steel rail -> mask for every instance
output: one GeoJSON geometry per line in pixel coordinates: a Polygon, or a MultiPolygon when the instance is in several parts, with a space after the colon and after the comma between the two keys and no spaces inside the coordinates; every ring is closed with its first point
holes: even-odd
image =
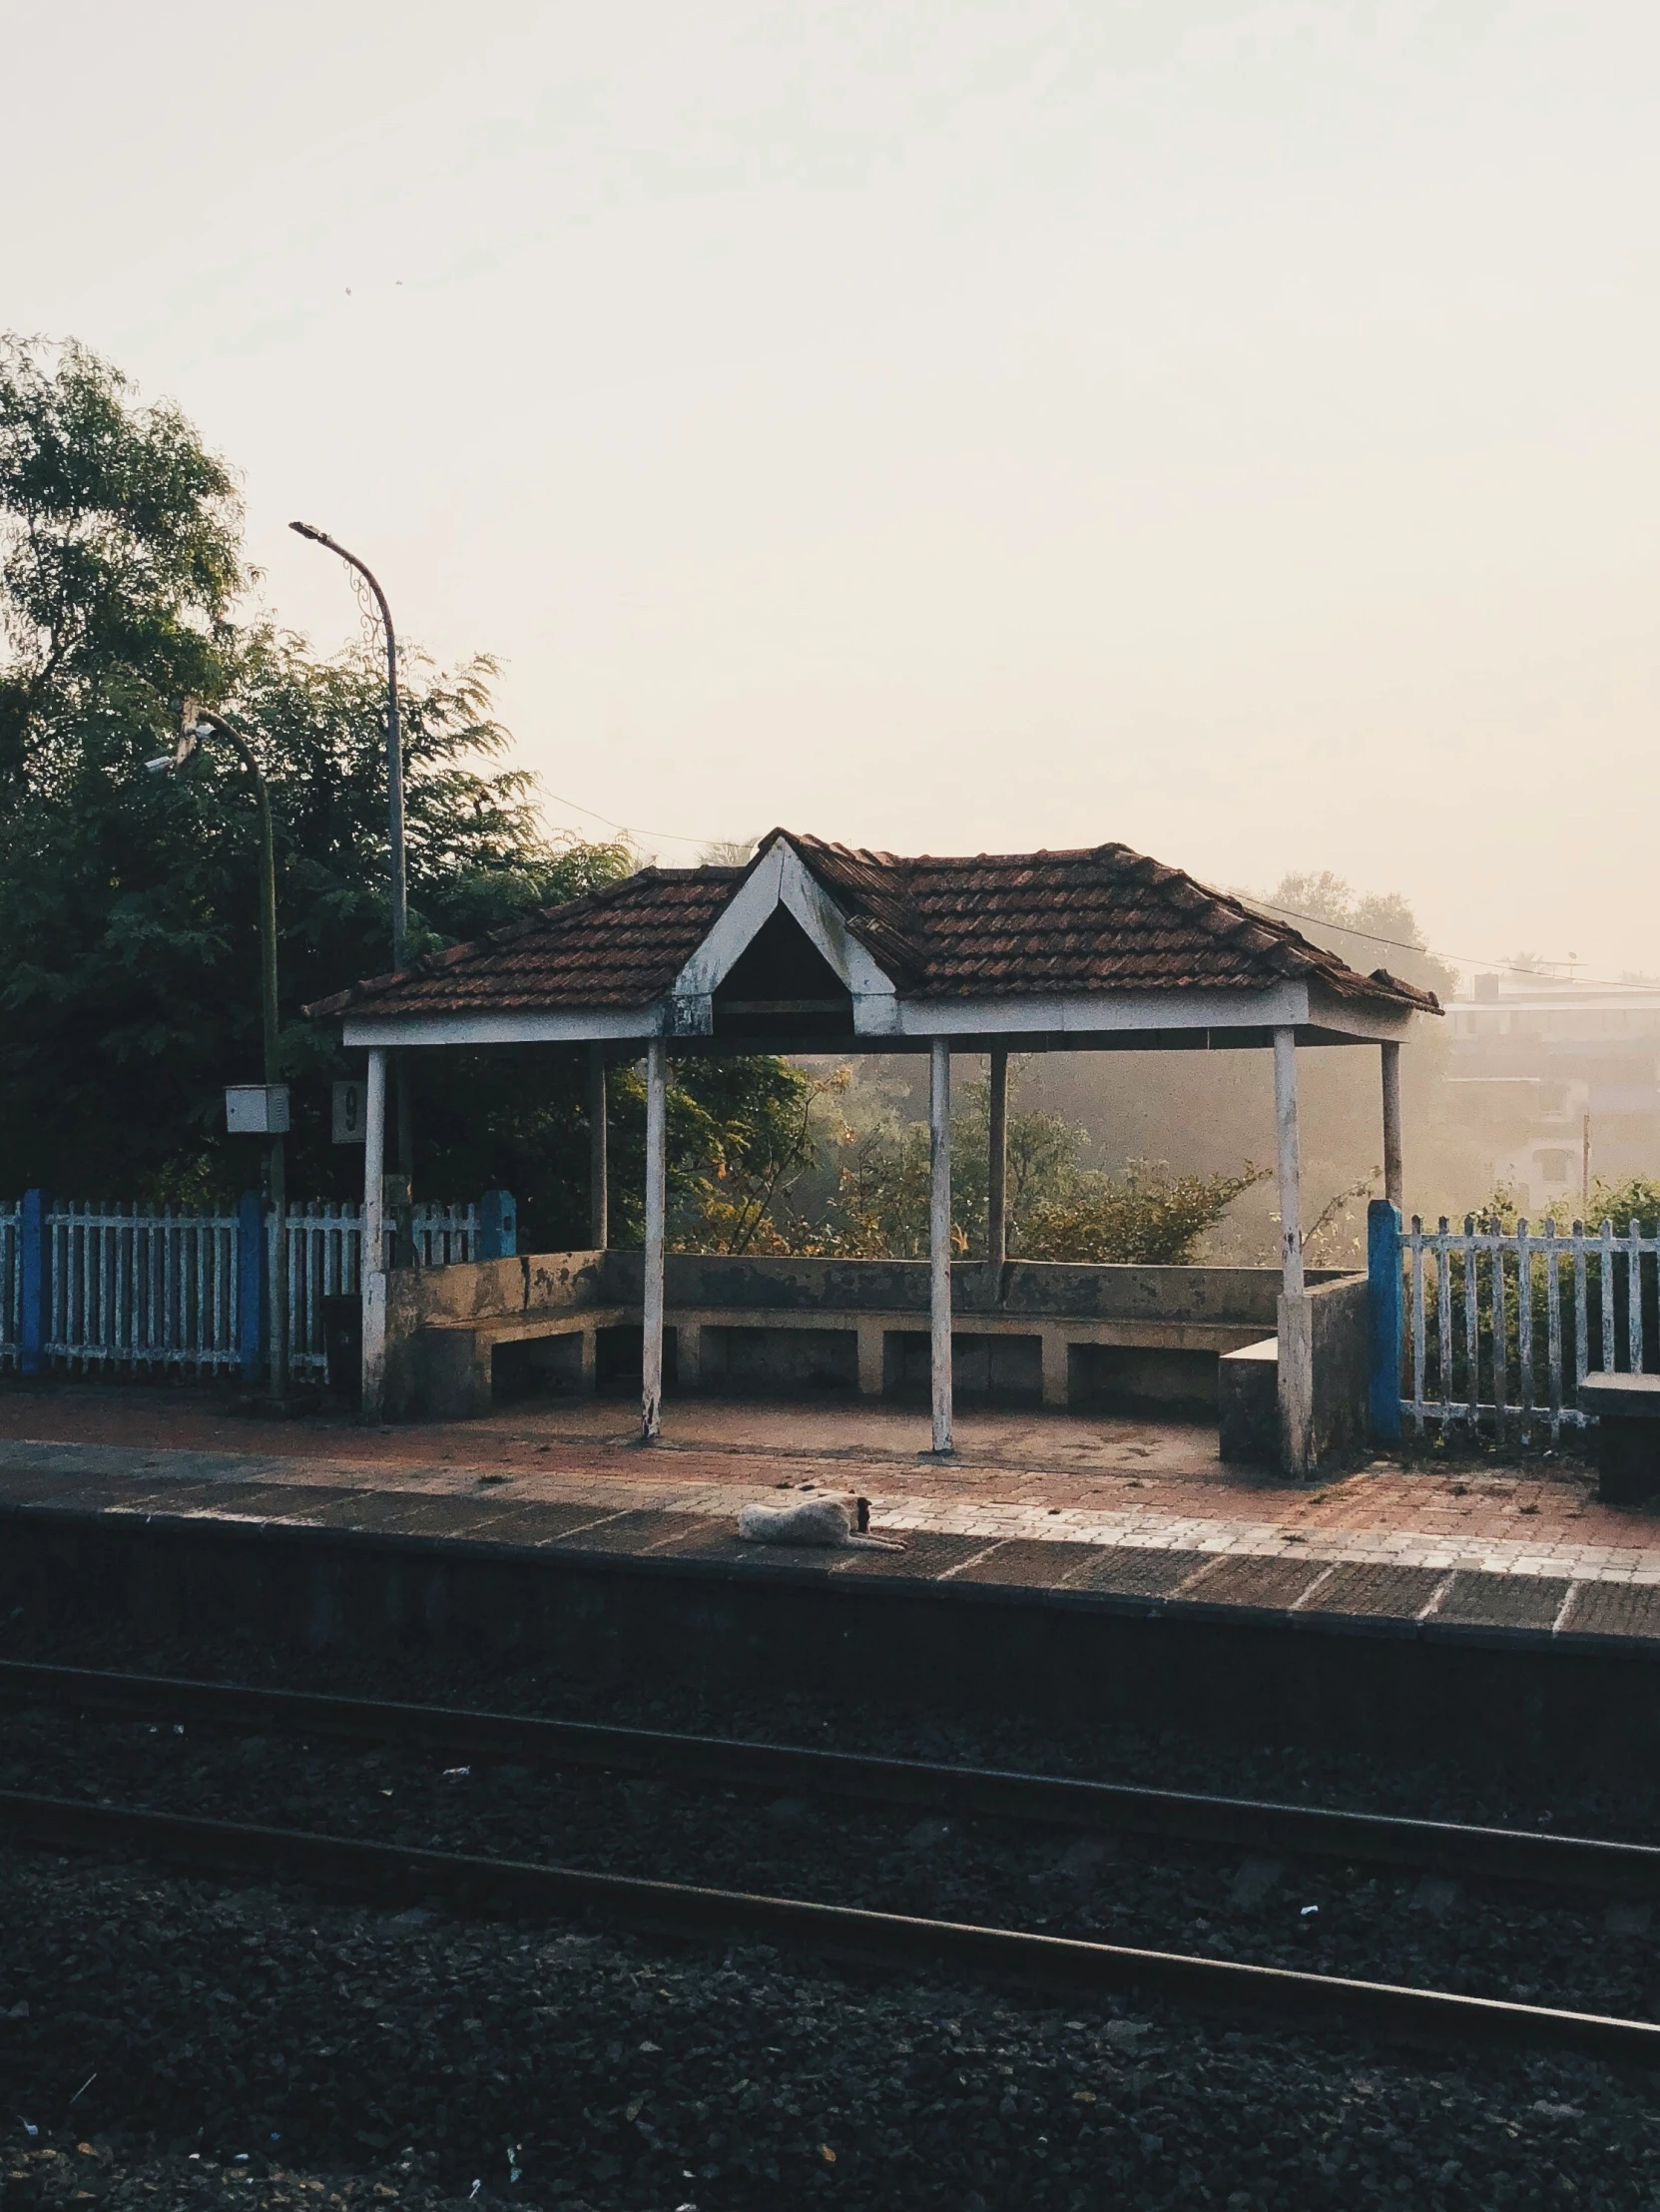
{"type": "Polygon", "coordinates": [[[953,1815],[1113,1833],[1131,1833],[1258,1853],[1426,1868],[1468,1879],[1514,1881],[1627,1896],[1660,1898],[1660,1848],[1593,1838],[1437,1822],[1038,1775],[532,1717],[0,1660],[0,1702],[45,1702],[91,1712],[208,1725],[234,1731],[408,1744],[471,1758],[589,1768],[717,1786],[823,1795],[953,1815]]]}
{"type": "Polygon", "coordinates": [[[1550,2049],[1660,2069],[1660,2024],[1383,1983],[773,1897],[10,1792],[0,1792],[0,1841],[58,1852],[125,1853],[220,1878],[271,1877],[389,1904],[433,1898],[464,1913],[573,1917],[654,1936],[740,1937],[802,1949],[854,1969],[929,1970],[1026,1992],[1074,1997],[1126,1992],[1143,2001],[1157,1998],[1233,2018],[1270,2016],[1301,2025],[1318,2019],[1413,2045],[1506,2044],[1550,2049]]]}

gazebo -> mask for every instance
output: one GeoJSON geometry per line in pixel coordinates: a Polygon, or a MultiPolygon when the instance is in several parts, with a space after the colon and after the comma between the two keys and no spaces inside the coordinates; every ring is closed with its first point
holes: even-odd
{"type": "Polygon", "coordinates": [[[368,1050],[362,1297],[364,1409],[377,1407],[384,1370],[386,1301],[383,1125],[387,1052],[523,1044],[586,1046],[592,1054],[594,1245],[605,1246],[605,1064],[645,1057],[647,1112],[641,1434],[655,1440],[663,1418],[666,1062],[670,1053],[928,1054],[930,1069],[929,1334],[933,1452],[953,1450],[949,1083],[954,1052],[991,1056],[990,1266],[1003,1261],[1007,1057],[1009,1052],[1264,1049],[1274,1054],[1281,1254],[1278,1381],[1283,1458],[1294,1471],[1311,1465],[1312,1358],[1299,1212],[1298,1049],[1362,1044],[1379,1047],[1386,1197],[1400,1204],[1399,1044],[1416,1015],[1441,1011],[1435,999],[1380,969],[1363,975],[1283,922],[1122,845],[965,858],[899,857],[774,830],[746,867],[645,868],[620,883],[347,990],[307,1010],[341,1018],[344,1045],[368,1050]]]}

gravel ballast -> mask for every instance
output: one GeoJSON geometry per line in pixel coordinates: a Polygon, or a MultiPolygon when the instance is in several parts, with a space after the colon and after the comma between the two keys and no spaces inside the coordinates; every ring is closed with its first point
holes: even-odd
{"type": "MultiPolygon", "coordinates": [[[[548,1926],[366,1911],[291,1889],[224,1888],[151,1870],[0,1851],[0,2206],[69,2203],[362,2207],[532,2206],[553,2212],[793,2212],[802,2204],[988,2212],[1211,2206],[1242,2212],[1311,2207],[1660,2206],[1660,2087],[1569,2059],[1401,2055],[1341,2035],[1243,2031],[1158,2009],[1027,2004],[936,1981],[866,1983],[750,1946],[715,1952],[548,1926]]],[[[1067,1863],[1075,1838],[936,1824],[863,1809],[748,1800],[483,1765],[447,1780],[435,1758],[67,1720],[38,1708],[0,1719],[5,1784],[259,1820],[787,1891],[1351,1972],[1385,1962],[1398,1979],[1655,2015],[1653,1937],[1606,1928],[1600,1907],[1500,1894],[1419,1900],[1411,1877],[1298,1868],[1245,1904],[1221,1859],[1136,1849],[1067,1863]]],[[[713,1702],[689,1682],[628,1688],[428,1652],[280,1653],[223,1639],[147,1644],[123,1632],[73,1637],[18,1617],[4,1627],[3,1655],[544,1713],[1654,1841],[1653,1783],[1637,1772],[1559,1788],[1496,1751],[1493,1769],[1382,1769],[1351,1757],[1088,1728],[1048,1730],[768,1696],[713,1702]]]]}
{"type": "Polygon", "coordinates": [[[274,1890],[228,1890],[154,1873],[0,1854],[0,2073],[9,2107],[6,2204],[34,2202],[43,2164],[79,2177],[103,2148],[127,2201],[410,2203],[515,2203],[610,2212],[741,2212],[823,2201],[869,2207],[1286,2207],[1652,2204],[1660,2190],[1660,2147],[1650,2091],[1583,2062],[1522,2060],[1422,2067],[1342,2040],[1209,2029],[1160,2014],[1028,2007],[931,1982],[861,1985],[749,1947],[718,1956],[508,1923],[460,1924],[420,1910],[381,1915],[274,1890]],[[176,2180],[192,2150],[215,2171],[176,2180]]]}

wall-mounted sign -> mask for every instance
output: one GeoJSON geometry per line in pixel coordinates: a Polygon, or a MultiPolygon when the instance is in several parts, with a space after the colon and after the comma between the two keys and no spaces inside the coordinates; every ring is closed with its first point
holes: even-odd
{"type": "Polygon", "coordinates": [[[289,1127],[289,1094],[287,1085],[241,1085],[228,1087],[226,1091],[227,1129],[230,1134],[273,1135],[287,1133],[289,1127]]]}
{"type": "Polygon", "coordinates": [[[335,1144],[360,1145],[365,1143],[366,1082],[353,1080],[334,1083],[332,1087],[332,1140],[335,1144]]]}

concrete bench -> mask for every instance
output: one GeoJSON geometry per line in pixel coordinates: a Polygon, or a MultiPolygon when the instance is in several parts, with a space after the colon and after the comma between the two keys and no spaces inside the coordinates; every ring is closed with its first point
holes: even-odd
{"type": "MultiPolygon", "coordinates": [[[[907,1353],[927,1344],[928,1316],[908,1311],[849,1312],[845,1309],[670,1306],[664,1324],[673,1334],[676,1389],[691,1390],[814,1381],[851,1387],[864,1399],[893,1394],[905,1384],[907,1353]],[[769,1337],[822,1340],[798,1353],[766,1345],[769,1337]]],[[[1065,1320],[993,1313],[955,1315],[952,1338],[967,1389],[976,1367],[984,1367],[983,1389],[1034,1390],[1042,1405],[1062,1408],[1091,1393],[1090,1353],[1098,1351],[1219,1360],[1256,1336],[1252,1326],[1191,1321],[1065,1320]],[[977,1363],[971,1347],[985,1347],[977,1363]]],[[[420,1410],[431,1419],[463,1418],[490,1412],[497,1396],[496,1352],[508,1346],[569,1344],[569,1355],[542,1363],[545,1378],[574,1392],[595,1389],[600,1332],[640,1324],[639,1308],[616,1306],[531,1310],[498,1317],[442,1318],[426,1322],[417,1333],[420,1410]]]]}
{"type": "Polygon", "coordinates": [[[1281,1449],[1278,1383],[1278,1337],[1271,1337],[1228,1352],[1218,1362],[1219,1453],[1224,1462],[1269,1466],[1279,1466],[1281,1449]]]}
{"type": "Polygon", "coordinates": [[[592,1391],[596,1384],[599,1331],[624,1324],[631,1318],[626,1308],[560,1308],[493,1317],[433,1319],[417,1332],[422,1413],[433,1419],[466,1418],[488,1413],[495,1403],[495,1352],[505,1346],[540,1344],[569,1346],[569,1358],[549,1370],[566,1369],[563,1379],[576,1391],[592,1391]]]}
{"type": "MultiPolygon", "coordinates": [[[[676,1332],[678,1387],[718,1387],[734,1380],[733,1354],[774,1333],[852,1341],[852,1358],[845,1378],[861,1397],[878,1398],[895,1390],[904,1379],[906,1346],[927,1341],[927,1314],[903,1311],[850,1312],[843,1310],[669,1307],[665,1320],[676,1332]]],[[[952,1319],[958,1369],[966,1365],[967,1346],[984,1341],[988,1384],[1019,1388],[1011,1359],[998,1360],[996,1346],[1030,1345],[1035,1351],[1030,1383],[1045,1406],[1064,1407],[1086,1391],[1077,1373],[1079,1355],[1096,1348],[1218,1358],[1254,1337],[1254,1329],[1231,1324],[1083,1319],[1058,1320],[1027,1315],[957,1312],[952,1319]]]]}
{"type": "Polygon", "coordinates": [[[1617,1504],[1649,1503],[1660,1493],[1660,1375],[1589,1373],[1579,1384],[1580,1409],[1597,1418],[1597,1455],[1600,1499],[1617,1504]]]}

